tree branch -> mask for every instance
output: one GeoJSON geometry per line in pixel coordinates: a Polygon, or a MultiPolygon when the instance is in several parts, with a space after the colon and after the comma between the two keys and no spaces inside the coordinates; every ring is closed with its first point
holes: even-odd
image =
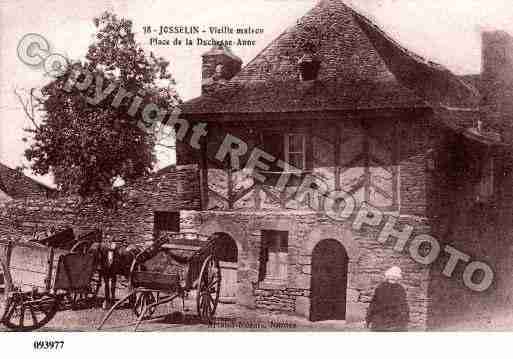
{"type": "MultiPolygon", "coordinates": [[[[13,91],[22,107],[25,114],[35,127],[37,129],[39,129],[39,125],[38,127],[35,116],[34,95],[34,88],[31,88],[30,92],[30,96],[28,100],[25,102],[22,97],[14,87],[13,91]]],[[[35,99],[39,102],[40,103],[39,99],[35,99]]]]}

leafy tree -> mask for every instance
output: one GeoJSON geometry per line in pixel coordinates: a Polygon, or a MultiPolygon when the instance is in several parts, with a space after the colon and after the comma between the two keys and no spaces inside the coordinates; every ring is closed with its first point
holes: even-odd
{"type": "MultiPolygon", "coordinates": [[[[162,58],[156,58],[151,52],[149,57],[135,40],[131,21],[107,12],[93,20],[97,30],[96,40],[88,49],[85,61],[70,63],[65,72],[41,89],[41,96],[37,101],[43,110],[42,121],[32,130],[33,140],[25,155],[35,173],[42,175],[52,173],[59,188],[67,194],[77,194],[84,198],[106,199],[109,204],[116,197],[115,183],[120,180],[129,183],[149,173],[155,161],[155,133],[149,133],[141,126],[142,110],[146,104],[152,103],[169,112],[181,101],[174,90],[175,83],[167,70],[169,63],[162,58]],[[96,88],[106,89],[110,84],[115,89],[101,101],[94,101],[96,88]],[[82,82],[88,73],[92,74],[92,83],[86,89],[70,85],[72,79],[82,82]],[[113,101],[120,88],[130,92],[132,96],[124,99],[118,106],[113,106],[113,101]],[[143,100],[138,113],[129,114],[130,107],[137,93],[143,100]]],[[[153,111],[152,116],[156,116],[157,112],[153,111]]]]}

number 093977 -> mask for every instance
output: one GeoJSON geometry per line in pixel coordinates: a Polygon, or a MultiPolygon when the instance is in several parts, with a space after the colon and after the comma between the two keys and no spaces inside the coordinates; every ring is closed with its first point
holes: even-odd
{"type": "Polygon", "coordinates": [[[33,344],[34,350],[58,350],[62,349],[64,345],[64,341],[49,341],[35,340],[33,344]]]}

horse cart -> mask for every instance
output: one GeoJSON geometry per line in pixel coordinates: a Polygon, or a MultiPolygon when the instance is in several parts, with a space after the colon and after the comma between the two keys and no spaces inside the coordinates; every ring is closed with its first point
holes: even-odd
{"type": "Polygon", "coordinates": [[[76,300],[78,296],[95,297],[100,284],[94,282],[93,278],[97,269],[93,256],[87,254],[85,248],[96,240],[101,240],[101,233],[96,231],[77,239],[73,235],[72,231],[66,230],[48,238],[53,240],[43,242],[39,241],[20,242],[8,241],[0,241],[0,269],[3,273],[3,285],[0,289],[0,307],[1,323],[9,329],[19,331],[28,331],[35,330],[44,326],[52,319],[65,302],[76,300]]]}
{"type": "Polygon", "coordinates": [[[181,232],[168,234],[150,246],[146,248],[135,257],[132,263],[128,280],[129,284],[127,294],[113,305],[104,317],[98,329],[102,329],[115,310],[129,302],[136,319],[134,330],[135,332],[143,320],[150,320],[158,307],[171,303],[177,299],[181,301],[182,311],[185,311],[185,300],[192,297],[190,293],[195,293],[194,305],[201,323],[212,323],[219,302],[221,279],[221,271],[218,257],[216,253],[215,238],[208,238],[196,233],[181,232]],[[166,258],[172,262],[176,270],[167,272],[153,269],[151,264],[152,260],[163,252],[166,258]],[[193,251],[191,255],[177,254],[171,245],[178,242],[193,242],[199,245],[199,249],[193,251]]]}
{"type": "MultiPolygon", "coordinates": [[[[67,250],[73,253],[89,254],[93,244],[102,242],[102,230],[95,229],[76,236],[72,228],[68,228],[41,239],[37,238],[30,241],[30,243],[58,249],[67,250]]],[[[70,303],[73,309],[78,309],[84,304],[88,304],[92,303],[96,300],[101,284],[101,278],[98,270],[94,270],[89,287],[73,289],[69,290],[66,294],[66,301],[70,303]]]]}

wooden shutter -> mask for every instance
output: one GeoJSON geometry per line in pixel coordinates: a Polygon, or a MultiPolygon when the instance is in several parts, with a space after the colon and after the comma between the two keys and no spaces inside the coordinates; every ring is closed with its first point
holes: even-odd
{"type": "MultiPolygon", "coordinates": [[[[283,134],[279,133],[264,133],[263,138],[263,142],[262,144],[264,151],[274,156],[278,160],[284,160],[284,139],[283,134]]],[[[272,169],[273,172],[277,169],[272,169]]]]}

